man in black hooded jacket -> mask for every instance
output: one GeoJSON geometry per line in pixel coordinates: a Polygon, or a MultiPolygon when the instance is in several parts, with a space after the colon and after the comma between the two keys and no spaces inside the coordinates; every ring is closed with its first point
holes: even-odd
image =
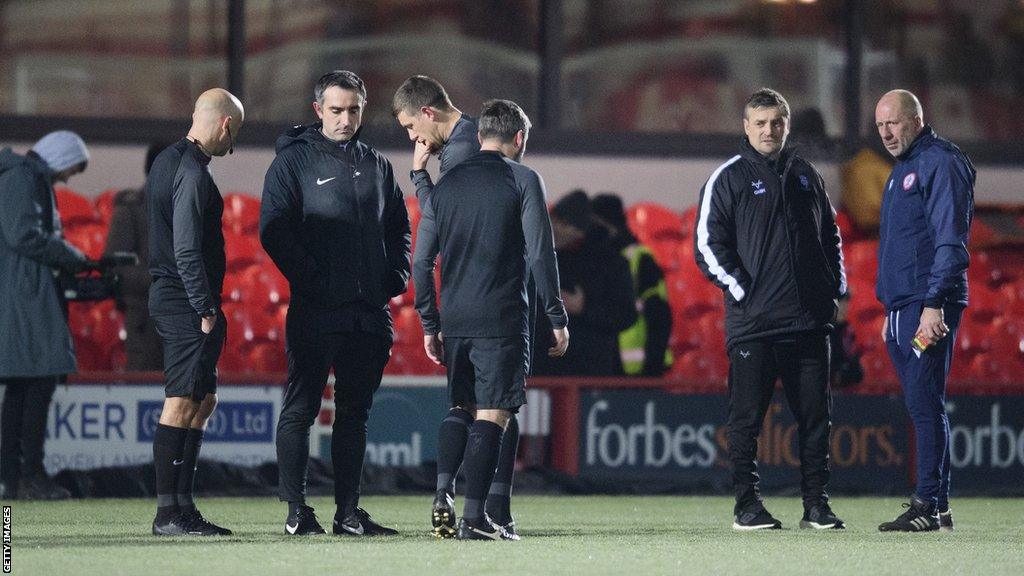
{"type": "Polygon", "coordinates": [[[344,535],[388,535],[397,533],[376,523],[358,504],[361,473],[366,446],[366,420],[390,353],[393,336],[388,300],[406,290],[410,272],[410,226],[404,201],[388,159],[358,139],[367,94],[360,78],[349,71],[333,71],[322,76],[315,87],[313,107],[321,121],[313,125],[293,127],[277,140],[277,155],[266,175],[260,218],[260,235],[263,246],[290,283],[292,298],[286,322],[288,367],[288,385],[277,429],[280,499],[289,503],[286,534],[297,535],[325,533],[311,508],[304,503],[310,429],[318,413],[330,368],[335,369],[335,415],[331,450],[335,479],[336,512],[332,532],[344,535]]]}
{"type": "Polygon", "coordinates": [[[839,231],[821,176],[812,165],[784,146],[789,132],[790,109],[785,99],[775,90],[763,88],[751,95],[744,109],[745,138],[739,153],[714,171],[702,190],[695,235],[696,260],[703,273],[724,292],[726,341],[730,360],[728,438],[736,499],[733,528],[737,530],[778,529],[782,525],[762,505],[756,461],[757,438],[779,378],[798,426],[804,512],[800,528],[843,528],[843,522],[832,512],[827,495],[830,423],[828,332],[832,331],[837,309],[836,299],[847,291],[839,231]]]}

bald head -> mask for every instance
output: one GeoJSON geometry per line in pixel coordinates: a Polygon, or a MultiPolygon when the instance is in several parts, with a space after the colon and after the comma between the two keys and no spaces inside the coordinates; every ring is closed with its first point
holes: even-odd
{"type": "Polygon", "coordinates": [[[895,157],[899,157],[907,150],[923,129],[924,125],[922,108],[919,100],[914,94],[906,90],[898,89],[886,93],[877,103],[875,113],[876,127],[887,150],[895,157]]]}
{"type": "Polygon", "coordinates": [[[884,105],[890,107],[894,107],[900,113],[912,117],[916,116],[923,119],[923,110],[920,101],[912,92],[901,89],[896,89],[886,93],[879,101],[878,106],[884,105]]]}
{"type": "Polygon", "coordinates": [[[220,88],[213,88],[202,93],[197,99],[194,107],[192,128],[188,135],[201,144],[205,152],[215,156],[221,156],[232,149],[234,140],[241,128],[244,120],[244,108],[239,99],[228,91],[220,88]]]}

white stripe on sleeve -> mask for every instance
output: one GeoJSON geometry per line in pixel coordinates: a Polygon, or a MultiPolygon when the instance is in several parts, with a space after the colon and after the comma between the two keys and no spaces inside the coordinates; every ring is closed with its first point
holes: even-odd
{"type": "Polygon", "coordinates": [[[697,230],[697,245],[707,264],[709,271],[723,284],[727,286],[730,293],[738,303],[745,297],[745,292],[736,279],[725,271],[721,266],[708,244],[709,237],[707,223],[710,210],[711,198],[716,181],[724,169],[741,158],[740,154],[736,155],[717,168],[713,173],[705,186],[702,203],[700,209],[697,230]]]}

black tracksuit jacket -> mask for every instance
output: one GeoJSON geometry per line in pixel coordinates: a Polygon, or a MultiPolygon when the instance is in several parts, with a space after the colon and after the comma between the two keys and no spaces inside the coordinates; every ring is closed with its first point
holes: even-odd
{"type": "Polygon", "coordinates": [[[831,330],[837,309],[836,299],[847,291],[839,229],[821,177],[814,167],[791,150],[784,148],[778,160],[773,162],[761,155],[744,140],[740,153],[717,168],[702,189],[694,237],[696,262],[705,275],[725,292],[727,348],[746,341],[814,330],[831,330]]]}
{"type": "MultiPolygon", "coordinates": [[[[323,137],[318,124],[290,128],[276,142],[277,155],[266,175],[260,215],[260,238],[265,250],[289,281],[294,303],[307,310],[328,312],[356,304],[388,314],[388,301],[406,290],[410,273],[410,226],[402,192],[395,181],[392,166],[384,156],[359,140],[359,133],[344,145],[323,137]]],[[[390,318],[386,323],[390,332],[390,318]]]]}
{"type": "Polygon", "coordinates": [[[156,157],[146,181],[149,222],[149,271],[153,280],[149,294],[149,312],[153,316],[193,312],[200,315],[211,315],[220,304],[226,265],[222,227],[223,199],[209,172],[209,159],[191,140],[183,139],[167,148],[156,157]]]}

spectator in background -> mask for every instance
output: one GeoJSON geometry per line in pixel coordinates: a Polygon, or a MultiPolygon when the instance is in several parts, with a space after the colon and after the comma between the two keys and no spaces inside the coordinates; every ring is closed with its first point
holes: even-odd
{"type": "Polygon", "coordinates": [[[552,208],[551,217],[561,283],[561,293],[572,329],[573,342],[563,358],[555,362],[546,352],[552,345],[550,323],[544,314],[538,314],[533,349],[533,371],[535,375],[568,376],[612,376],[623,374],[618,351],[618,335],[637,321],[634,289],[628,263],[610,244],[607,230],[595,224],[589,199],[583,190],[575,190],[564,197],[552,208]]]}
{"type": "Polygon", "coordinates": [[[59,378],[77,369],[73,346],[55,276],[58,271],[73,273],[83,268],[87,258],[79,250],[63,239],[53,186],[85,170],[90,157],[85,144],[76,133],[58,130],[41,138],[24,157],[7,149],[0,151],[0,195],[3,205],[0,215],[0,332],[4,337],[4,345],[0,349],[0,383],[5,385],[0,428],[0,499],[66,499],[70,494],[47,477],[43,464],[46,420],[49,406],[59,378]]]}
{"type": "MultiPolygon", "coordinates": [[[[148,216],[145,189],[141,188],[123,190],[116,195],[104,256],[110,256],[117,252],[130,252],[138,255],[139,260],[136,265],[114,268],[121,281],[117,303],[118,309],[123,312],[126,337],[127,370],[158,371],[163,370],[163,355],[162,344],[153,321],[148,312],[148,296],[151,279],[148,269],[149,254],[148,245],[148,216]]],[[[145,173],[147,177],[155,158],[168,145],[164,144],[150,144],[145,161],[145,173]]]]}
{"type": "Polygon", "coordinates": [[[609,241],[612,248],[620,253],[628,262],[635,292],[638,317],[634,324],[619,334],[619,352],[624,374],[631,376],[661,376],[671,368],[673,357],[668,345],[672,324],[672,316],[663,272],[650,249],[639,243],[628,227],[622,199],[618,195],[607,193],[598,195],[592,200],[591,207],[597,223],[605,227],[611,235],[609,241]]]}
{"type": "Polygon", "coordinates": [[[811,107],[798,112],[793,115],[791,131],[789,142],[792,147],[800,150],[803,155],[827,159],[832,159],[836,154],[836,148],[827,133],[824,117],[819,109],[811,107]]]}
{"type": "MultiPolygon", "coordinates": [[[[883,191],[893,165],[888,154],[877,140],[872,139],[864,144],[856,154],[841,165],[841,173],[842,191],[841,202],[844,212],[849,216],[859,233],[871,237],[877,237],[878,234],[883,191]]],[[[871,130],[876,130],[872,123],[871,130]]]]}

